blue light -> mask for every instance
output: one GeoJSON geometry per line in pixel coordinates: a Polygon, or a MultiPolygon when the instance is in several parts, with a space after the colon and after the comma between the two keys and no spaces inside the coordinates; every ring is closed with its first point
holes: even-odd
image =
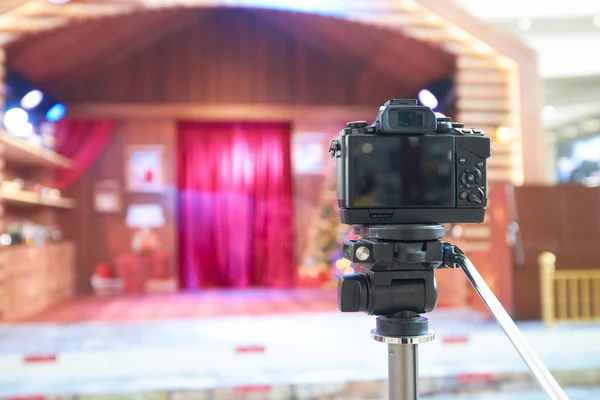
{"type": "Polygon", "coordinates": [[[47,113],[46,118],[48,122],[57,122],[63,118],[65,118],[64,117],[66,113],[66,106],[62,104],[58,103],[51,107],[47,113]]]}

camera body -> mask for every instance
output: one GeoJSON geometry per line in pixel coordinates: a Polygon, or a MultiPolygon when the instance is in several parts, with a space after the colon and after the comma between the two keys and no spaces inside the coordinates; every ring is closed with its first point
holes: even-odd
{"type": "Polygon", "coordinates": [[[438,118],[430,108],[418,105],[417,100],[403,100],[391,99],[381,106],[372,125],[363,121],[349,122],[341,132],[339,138],[332,141],[330,147],[330,155],[336,158],[337,174],[337,196],[342,223],[356,225],[399,224],[479,223],[483,222],[487,200],[487,160],[491,154],[491,141],[481,130],[469,129],[447,117],[438,118]]]}

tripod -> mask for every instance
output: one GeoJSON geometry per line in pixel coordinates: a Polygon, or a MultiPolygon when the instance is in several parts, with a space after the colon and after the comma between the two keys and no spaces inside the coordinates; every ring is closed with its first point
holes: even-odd
{"type": "Polygon", "coordinates": [[[362,239],[344,241],[343,257],[362,267],[362,273],[341,276],[338,286],[338,306],[341,312],[355,312],[360,311],[376,316],[376,327],[371,333],[374,340],[388,344],[389,400],[418,400],[418,345],[432,341],[436,335],[429,328],[428,320],[419,314],[433,311],[438,299],[434,270],[440,268],[461,268],[479,295],[508,337],[550,399],[555,400],[564,400],[568,398],[545,366],[531,348],[514,323],[473,265],[458,247],[440,241],[446,232],[441,225],[401,225],[355,226],[354,231],[362,239]]]}

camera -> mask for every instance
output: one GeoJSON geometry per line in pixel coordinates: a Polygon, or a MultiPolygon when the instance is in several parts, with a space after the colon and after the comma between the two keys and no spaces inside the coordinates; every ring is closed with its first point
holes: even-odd
{"type": "Polygon", "coordinates": [[[364,121],[348,122],[338,138],[330,142],[330,155],[336,158],[337,180],[337,197],[342,223],[355,225],[396,224],[483,223],[487,198],[487,160],[491,154],[491,141],[481,130],[469,129],[447,117],[437,117],[431,108],[418,105],[416,100],[391,99],[378,109],[374,122],[370,125],[364,121]]]}

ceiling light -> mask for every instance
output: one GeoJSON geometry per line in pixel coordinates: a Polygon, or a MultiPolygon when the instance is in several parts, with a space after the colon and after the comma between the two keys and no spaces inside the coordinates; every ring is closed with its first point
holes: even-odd
{"type": "Polygon", "coordinates": [[[514,136],[514,133],[512,129],[506,126],[500,126],[496,131],[496,139],[501,143],[507,143],[513,140],[514,136]]]}
{"type": "Polygon", "coordinates": [[[523,31],[526,31],[530,29],[532,25],[532,20],[529,18],[521,18],[517,23],[518,28],[523,31]]]}
{"type": "Polygon", "coordinates": [[[556,108],[553,106],[545,106],[542,110],[542,116],[545,120],[549,120],[553,119],[556,114],[556,108]]]}
{"type": "Polygon", "coordinates": [[[54,4],[65,4],[70,2],[72,0],[48,0],[49,3],[54,4]]]}
{"type": "Polygon", "coordinates": [[[20,108],[14,108],[9,110],[4,114],[3,121],[4,125],[9,132],[20,135],[23,131],[27,129],[26,125],[29,123],[29,117],[26,111],[20,108]]]}
{"type": "Polygon", "coordinates": [[[34,128],[32,124],[28,122],[18,126],[11,130],[11,131],[14,135],[22,137],[26,137],[30,135],[34,132],[34,128]]]}
{"type": "Polygon", "coordinates": [[[21,102],[21,106],[26,110],[30,110],[37,107],[43,100],[44,96],[43,93],[39,90],[33,90],[29,92],[22,98],[21,102]]]}
{"type": "Polygon", "coordinates": [[[428,107],[432,109],[435,109],[438,105],[438,101],[434,94],[429,91],[430,90],[424,89],[419,92],[418,97],[419,100],[421,104],[428,107]]]}

